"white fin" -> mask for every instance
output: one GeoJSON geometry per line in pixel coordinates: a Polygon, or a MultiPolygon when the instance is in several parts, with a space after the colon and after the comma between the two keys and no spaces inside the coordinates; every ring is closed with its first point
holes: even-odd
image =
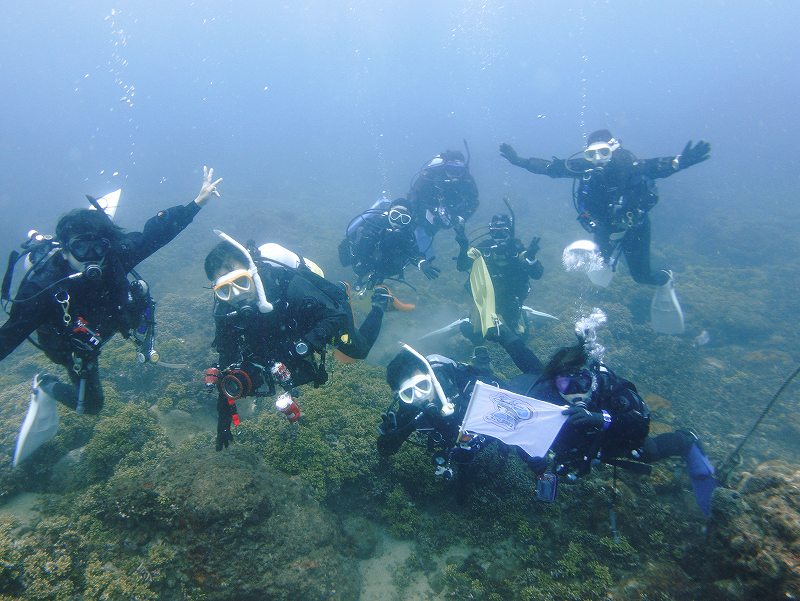
{"type": "Polygon", "coordinates": [[[443,327],[428,333],[418,339],[421,340],[437,335],[446,333],[456,329],[462,323],[466,322],[470,322],[470,317],[463,317],[443,327]]]}
{"type": "MultiPolygon", "coordinates": [[[[118,206],[121,193],[121,188],[114,191],[107,194],[100,198],[96,199],[98,204],[113,221],[118,206]]],[[[90,209],[94,209],[94,206],[90,206],[90,209]]]]}
{"type": "Polygon", "coordinates": [[[554,320],[558,321],[560,319],[555,316],[548,313],[542,312],[525,305],[522,305],[521,308],[525,313],[531,316],[535,316],[554,320]]]}
{"type": "Polygon", "coordinates": [[[39,375],[34,377],[29,408],[18,435],[12,466],[16,467],[37,450],[40,446],[54,437],[58,429],[59,423],[59,417],[56,400],[39,387],[39,375]]]}
{"type": "Polygon", "coordinates": [[[651,326],[656,332],[669,335],[678,335],[683,334],[685,329],[683,313],[675,292],[671,272],[669,281],[665,284],[656,288],[651,303],[651,326]]]}

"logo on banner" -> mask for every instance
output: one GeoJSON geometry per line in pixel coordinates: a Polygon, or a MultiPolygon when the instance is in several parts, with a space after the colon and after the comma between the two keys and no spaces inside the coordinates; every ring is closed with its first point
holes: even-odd
{"type": "Polygon", "coordinates": [[[494,409],[489,413],[483,416],[484,420],[510,432],[515,431],[521,422],[530,420],[536,418],[536,409],[526,402],[511,397],[501,392],[492,395],[491,400],[494,404],[494,409]]]}

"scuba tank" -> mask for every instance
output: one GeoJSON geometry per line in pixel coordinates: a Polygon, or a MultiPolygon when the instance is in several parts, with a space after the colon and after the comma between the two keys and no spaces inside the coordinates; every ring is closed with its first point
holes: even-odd
{"type": "Polygon", "coordinates": [[[21,244],[22,252],[12,251],[9,256],[6,270],[0,288],[0,299],[4,310],[8,313],[8,305],[15,302],[25,302],[31,300],[39,295],[63,282],[67,277],[52,284],[35,295],[27,299],[11,299],[11,292],[15,271],[19,262],[22,261],[22,276],[16,287],[16,291],[28,277],[34,273],[59,251],[60,245],[51,234],[43,234],[33,229],[28,232],[28,238],[21,244]]]}

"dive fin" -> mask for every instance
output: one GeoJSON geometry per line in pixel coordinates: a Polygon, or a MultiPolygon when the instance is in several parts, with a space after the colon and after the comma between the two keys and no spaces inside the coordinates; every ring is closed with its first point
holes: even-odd
{"type": "Polygon", "coordinates": [[[482,254],[477,248],[470,248],[467,252],[468,256],[473,259],[469,281],[475,310],[477,314],[477,320],[472,322],[476,332],[483,336],[491,329],[499,327],[500,320],[496,312],[496,301],[493,283],[482,254]]]}
{"type": "Polygon", "coordinates": [[[531,316],[536,316],[550,319],[558,321],[559,318],[548,313],[543,312],[535,310],[525,305],[522,305],[521,309],[527,314],[531,316]]]}
{"type": "Polygon", "coordinates": [[[36,451],[40,446],[54,437],[58,429],[59,419],[56,400],[41,388],[42,379],[50,376],[37,374],[33,380],[29,409],[18,434],[12,467],[16,467],[36,451]]]}
{"type": "Polygon", "coordinates": [[[458,329],[462,323],[470,323],[470,317],[463,317],[443,327],[428,333],[418,339],[421,340],[438,335],[447,333],[454,330],[458,329]]]}
{"type": "Polygon", "coordinates": [[[714,467],[696,443],[693,443],[685,459],[688,471],[697,503],[702,512],[707,519],[711,514],[711,501],[713,492],[717,486],[714,467]]]}
{"type": "Polygon", "coordinates": [[[96,209],[96,205],[98,206],[108,215],[109,219],[113,220],[118,206],[121,193],[121,189],[116,190],[96,199],[88,195],[87,198],[91,203],[90,209],[96,209]]]}
{"type": "Polygon", "coordinates": [[[413,303],[406,303],[402,301],[393,293],[387,288],[391,296],[389,307],[392,310],[403,312],[408,312],[413,311],[417,306],[413,303]]]}
{"type": "Polygon", "coordinates": [[[153,363],[155,365],[166,368],[179,370],[182,369],[188,369],[189,365],[185,363],[170,363],[158,360],[160,361],[153,363]]]}
{"type": "Polygon", "coordinates": [[[669,279],[665,284],[656,288],[651,304],[651,325],[654,331],[664,334],[673,335],[678,335],[683,334],[685,329],[683,313],[674,290],[673,278],[671,272],[667,272],[669,279]]]}
{"type": "Polygon", "coordinates": [[[357,362],[358,360],[347,355],[338,349],[334,349],[334,358],[338,361],[343,364],[351,364],[357,362]]]}

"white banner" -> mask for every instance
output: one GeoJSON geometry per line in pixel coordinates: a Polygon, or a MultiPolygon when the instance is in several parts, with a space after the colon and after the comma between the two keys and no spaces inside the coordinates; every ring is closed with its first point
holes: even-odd
{"type": "Polygon", "coordinates": [[[567,406],[561,406],[531,398],[477,381],[475,386],[465,416],[461,430],[493,437],[507,444],[518,446],[531,456],[545,456],[567,418],[562,412],[567,406]]]}

